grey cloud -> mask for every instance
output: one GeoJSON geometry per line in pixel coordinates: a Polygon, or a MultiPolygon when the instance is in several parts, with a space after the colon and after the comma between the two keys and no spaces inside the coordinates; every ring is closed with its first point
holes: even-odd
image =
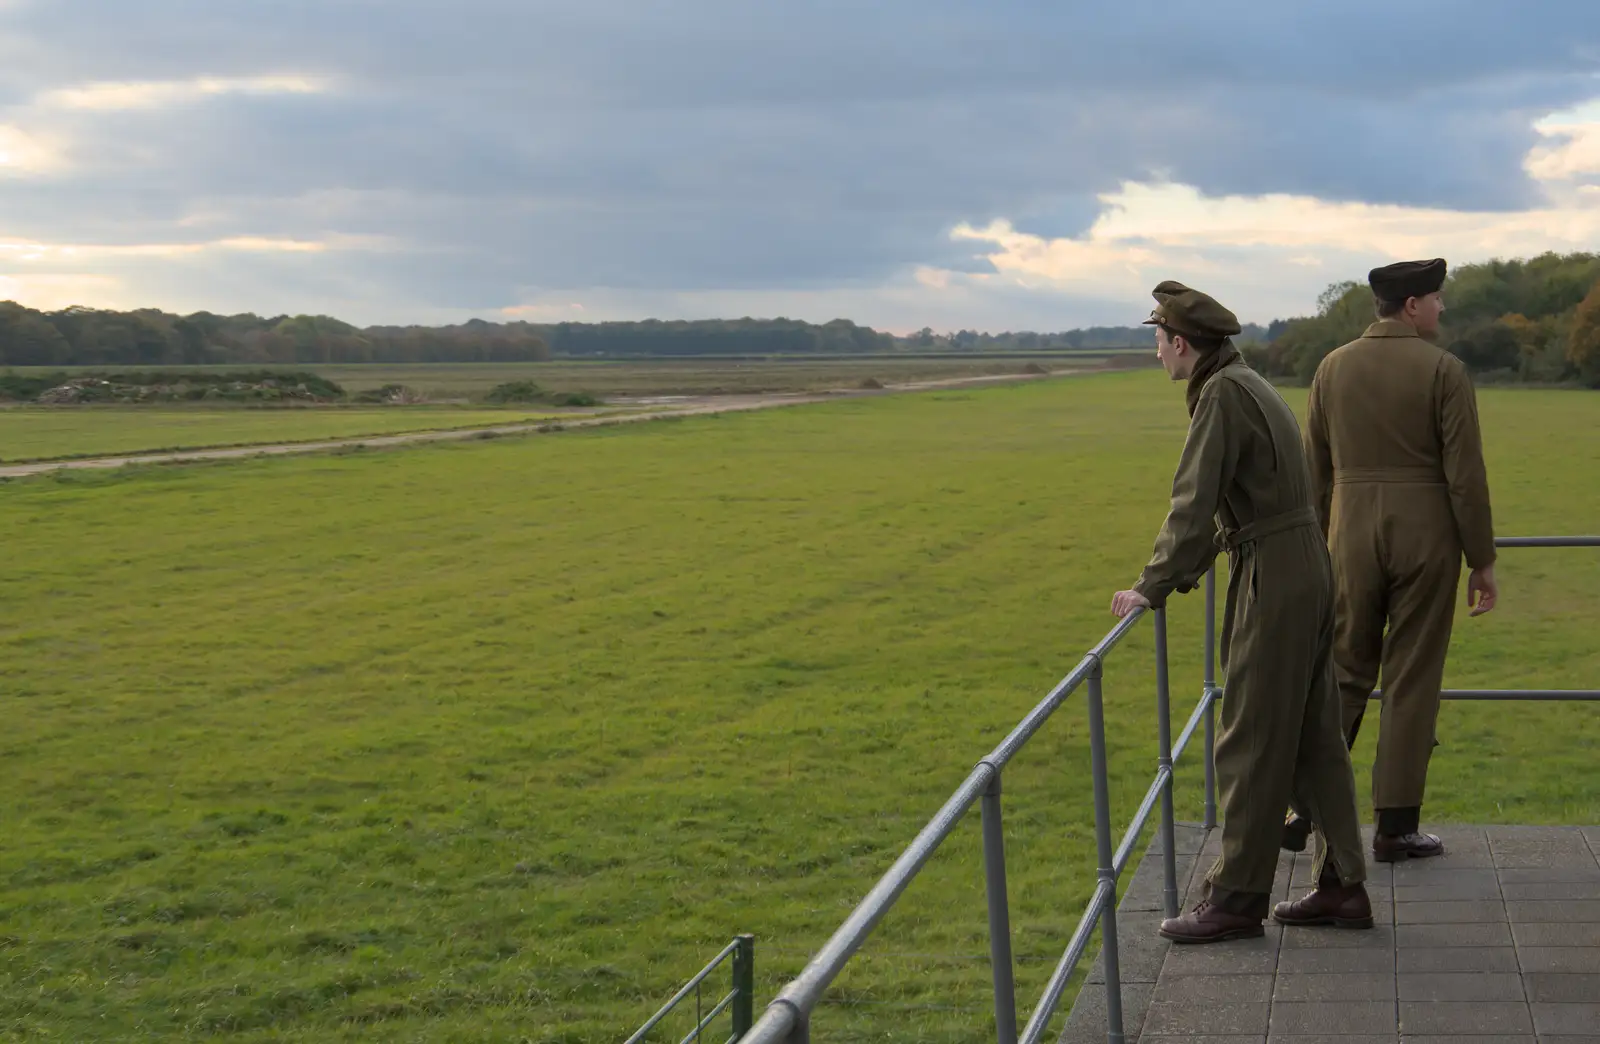
{"type": "Polygon", "coordinates": [[[1214,193],[1301,192],[1332,198],[1485,209],[1526,206],[1534,191],[1521,169],[1535,115],[1600,94],[1595,48],[1600,12],[1593,4],[1418,3],[1042,5],[1025,1],[812,2],[775,7],[733,0],[711,2],[324,0],[42,0],[0,14],[9,70],[0,75],[0,103],[16,118],[41,91],[85,82],[295,73],[330,76],[337,90],[321,96],[214,96],[169,112],[50,114],[83,144],[83,170],[58,183],[0,183],[13,235],[105,242],[169,240],[194,236],[380,234],[394,237],[395,253],[228,260],[229,271],[287,286],[295,271],[407,305],[446,308],[510,303],[518,288],[686,291],[872,286],[920,264],[982,272],[972,246],[947,240],[951,225],[1004,217],[1039,235],[1074,235],[1095,217],[1095,194],[1160,171],[1214,193]]]}

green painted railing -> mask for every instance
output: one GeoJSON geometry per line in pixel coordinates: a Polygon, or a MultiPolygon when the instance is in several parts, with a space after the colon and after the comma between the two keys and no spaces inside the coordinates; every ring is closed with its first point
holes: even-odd
{"type": "Polygon", "coordinates": [[[752,1028],[754,1021],[754,935],[742,935],[735,938],[673,997],[627,1040],[626,1044],[644,1044],[648,1034],[681,1005],[686,1005],[690,997],[694,998],[696,1025],[682,1040],[680,1044],[700,1044],[707,1029],[725,1012],[729,1014],[731,1023],[731,1036],[727,1038],[727,1044],[739,1041],[752,1028]],[[708,1013],[704,1008],[703,988],[706,981],[718,968],[731,960],[731,989],[719,998],[708,1013]]]}

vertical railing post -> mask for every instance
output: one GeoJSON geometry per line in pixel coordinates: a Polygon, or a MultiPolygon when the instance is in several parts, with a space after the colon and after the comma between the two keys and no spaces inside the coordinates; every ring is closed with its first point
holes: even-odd
{"type": "Polygon", "coordinates": [[[1117,895],[1111,832],[1107,754],[1102,697],[1103,666],[1096,657],[1088,677],[1088,712],[1090,731],[1098,869],[1097,877],[1106,896],[1100,918],[1107,1012],[1107,1044],[1124,1044],[1116,909],[1117,895]]]}
{"type": "Polygon", "coordinates": [[[741,1039],[754,1025],[754,955],[755,937],[747,934],[736,937],[736,948],[733,955],[732,984],[737,995],[730,1006],[733,1041],[741,1039]]]}
{"type": "Polygon", "coordinates": [[[1166,781],[1162,791],[1160,835],[1163,848],[1164,899],[1165,915],[1170,918],[1178,915],[1178,898],[1175,846],[1174,791],[1169,682],[1167,620],[1166,611],[1155,610],[1154,617],[1157,687],[1158,741],[1158,771],[1166,774],[1166,781]]]}
{"type": "Polygon", "coordinates": [[[1204,720],[1204,826],[1208,831],[1217,827],[1215,755],[1215,737],[1216,649],[1217,641],[1215,627],[1216,569],[1213,564],[1206,576],[1205,639],[1203,697],[1206,701],[1204,720]]]}
{"type": "Polygon", "coordinates": [[[997,1044],[1016,1044],[1017,1036],[1014,972],[1009,916],[1004,846],[1001,812],[1001,775],[997,769],[982,797],[981,812],[985,875],[988,911],[997,1044]]]}

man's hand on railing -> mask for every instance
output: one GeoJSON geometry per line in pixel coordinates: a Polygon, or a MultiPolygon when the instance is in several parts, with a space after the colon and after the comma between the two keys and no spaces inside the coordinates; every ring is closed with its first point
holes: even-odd
{"type": "Polygon", "coordinates": [[[1150,603],[1146,597],[1134,590],[1124,590],[1117,592],[1114,596],[1111,608],[1112,614],[1119,618],[1125,617],[1137,609],[1150,609],[1150,603]]]}

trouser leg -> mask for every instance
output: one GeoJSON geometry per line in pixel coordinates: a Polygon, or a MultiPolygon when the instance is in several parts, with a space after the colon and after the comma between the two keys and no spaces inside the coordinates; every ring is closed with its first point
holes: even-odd
{"type": "Polygon", "coordinates": [[[1383,652],[1383,707],[1373,777],[1374,807],[1379,810],[1396,810],[1389,823],[1379,825],[1401,827],[1401,834],[1416,831],[1417,811],[1423,803],[1427,772],[1435,739],[1443,673],[1452,631],[1460,570],[1459,554],[1442,557],[1437,549],[1429,547],[1429,557],[1403,574],[1390,593],[1390,625],[1383,652]]]}
{"type": "Polygon", "coordinates": [[[1294,617],[1273,604],[1258,605],[1252,594],[1256,564],[1251,558],[1241,579],[1238,615],[1232,631],[1227,682],[1222,703],[1216,757],[1222,816],[1222,852],[1207,877],[1207,898],[1230,912],[1263,917],[1267,914],[1277,866],[1283,808],[1289,802],[1315,644],[1296,632],[1294,617]]]}
{"type": "Polygon", "coordinates": [[[1341,707],[1341,726],[1348,747],[1352,750],[1378,679],[1383,653],[1389,582],[1378,551],[1376,533],[1360,510],[1367,505],[1355,496],[1347,505],[1343,503],[1331,535],[1330,552],[1334,572],[1335,604],[1333,663],[1341,707]]]}
{"type": "Polygon", "coordinates": [[[1293,804],[1315,823],[1315,868],[1318,880],[1350,885],[1366,880],[1365,860],[1360,835],[1360,816],[1350,755],[1341,726],[1341,706],[1328,655],[1324,655],[1314,676],[1303,719],[1293,783],[1293,804]]]}
{"type": "MultiPolygon", "coordinates": [[[[1354,745],[1378,678],[1382,657],[1388,584],[1378,546],[1375,520],[1368,517],[1371,505],[1362,492],[1348,493],[1349,486],[1336,490],[1335,516],[1330,530],[1329,553],[1333,570],[1334,610],[1332,653],[1333,700],[1339,730],[1348,752],[1354,745]]],[[[1292,816],[1285,821],[1280,840],[1282,847],[1301,851],[1315,824],[1315,816],[1302,806],[1291,801],[1292,816]]]]}

